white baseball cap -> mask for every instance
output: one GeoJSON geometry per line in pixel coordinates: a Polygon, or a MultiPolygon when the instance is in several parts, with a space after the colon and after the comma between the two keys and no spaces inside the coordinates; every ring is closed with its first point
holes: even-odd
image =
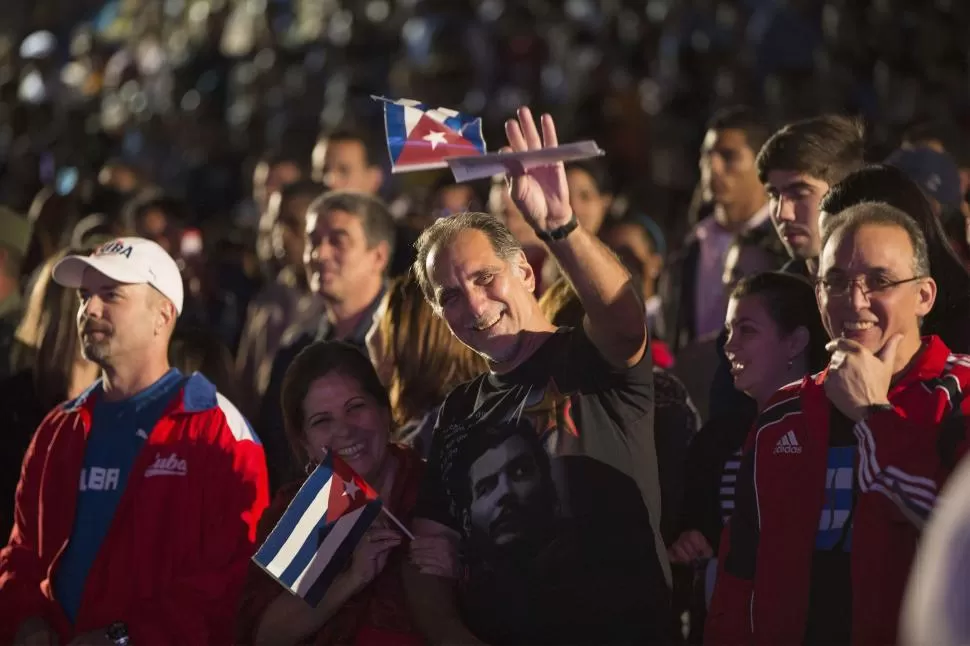
{"type": "Polygon", "coordinates": [[[184,300],[183,282],[177,263],[163,248],[153,241],[137,237],[122,237],[104,243],[89,256],[72,255],[64,258],[55,265],[52,276],[57,283],[65,287],[76,289],[81,288],[84,270],[89,267],[122,284],[149,284],[169,299],[174,305],[178,313],[181,314],[184,300]]]}

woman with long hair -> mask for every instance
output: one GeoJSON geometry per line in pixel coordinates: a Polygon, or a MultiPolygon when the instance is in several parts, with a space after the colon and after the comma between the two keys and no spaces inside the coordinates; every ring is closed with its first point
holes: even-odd
{"type": "Polygon", "coordinates": [[[397,427],[394,440],[413,447],[424,456],[430,447],[430,437],[438,407],[451,389],[487,371],[485,360],[455,338],[443,320],[435,314],[425,299],[416,279],[410,271],[392,282],[387,291],[383,305],[367,338],[368,353],[388,391],[392,414],[397,427]]]}
{"type": "Polygon", "coordinates": [[[29,374],[39,403],[46,412],[66,399],[80,395],[97,377],[100,369],[82,356],[76,321],[77,310],[79,303],[76,291],[61,286],[51,279],[52,267],[62,258],[70,254],[87,254],[87,249],[70,249],[59,252],[44,262],[22,318],[15,334],[15,343],[11,358],[13,374],[29,374]]]}
{"type": "Polygon", "coordinates": [[[37,427],[47,413],[57,405],[82,393],[99,378],[100,368],[83,357],[77,329],[76,316],[79,303],[77,292],[57,284],[51,277],[53,266],[66,255],[87,252],[78,248],[58,252],[42,264],[22,318],[16,330],[11,356],[11,375],[0,383],[0,408],[3,412],[3,448],[0,460],[0,535],[7,537],[12,525],[14,494],[20,474],[21,462],[37,427]]]}

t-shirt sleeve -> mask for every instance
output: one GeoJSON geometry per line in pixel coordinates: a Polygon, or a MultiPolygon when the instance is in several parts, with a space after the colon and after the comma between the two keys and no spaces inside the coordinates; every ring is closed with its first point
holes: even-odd
{"type": "Polygon", "coordinates": [[[413,517],[434,521],[460,532],[460,524],[453,514],[445,486],[442,467],[445,445],[441,432],[442,424],[446,423],[445,410],[446,406],[442,405],[432,433],[432,438],[425,471],[414,510],[413,517]]]}
{"type": "Polygon", "coordinates": [[[653,365],[649,345],[645,350],[639,362],[633,366],[619,368],[609,363],[590,340],[581,326],[570,331],[565,351],[559,357],[557,382],[572,385],[571,389],[578,389],[584,394],[594,394],[608,390],[612,392],[615,399],[615,412],[628,419],[637,419],[652,411],[655,399],[654,392],[653,365]]]}

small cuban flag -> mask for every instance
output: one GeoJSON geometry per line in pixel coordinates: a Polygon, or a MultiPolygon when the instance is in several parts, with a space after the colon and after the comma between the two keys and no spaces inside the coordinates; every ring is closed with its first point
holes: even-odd
{"type": "Polygon", "coordinates": [[[330,451],[325,459],[312,473],[300,489],[278,523],[252,559],[283,586],[313,606],[318,604],[335,578],[347,566],[355,548],[382,508],[382,503],[375,491],[344,462],[330,451]]]}
{"type": "Polygon", "coordinates": [[[445,159],[485,155],[486,147],[482,132],[481,118],[468,116],[447,108],[432,108],[415,100],[407,99],[394,100],[373,96],[375,100],[384,101],[385,129],[393,173],[445,168],[449,167],[445,159]]]}

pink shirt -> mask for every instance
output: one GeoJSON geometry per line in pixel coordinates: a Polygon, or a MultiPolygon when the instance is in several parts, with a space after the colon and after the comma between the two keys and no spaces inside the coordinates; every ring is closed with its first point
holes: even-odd
{"type": "MultiPolygon", "coordinates": [[[[696,225],[695,233],[700,247],[695,289],[695,333],[694,338],[698,339],[719,333],[723,327],[726,313],[727,299],[722,280],[726,256],[733,240],[737,233],[729,231],[720,225],[711,214],[696,225]]],[[[762,224],[771,215],[768,202],[749,219],[738,233],[751,230],[762,224]]]]}

